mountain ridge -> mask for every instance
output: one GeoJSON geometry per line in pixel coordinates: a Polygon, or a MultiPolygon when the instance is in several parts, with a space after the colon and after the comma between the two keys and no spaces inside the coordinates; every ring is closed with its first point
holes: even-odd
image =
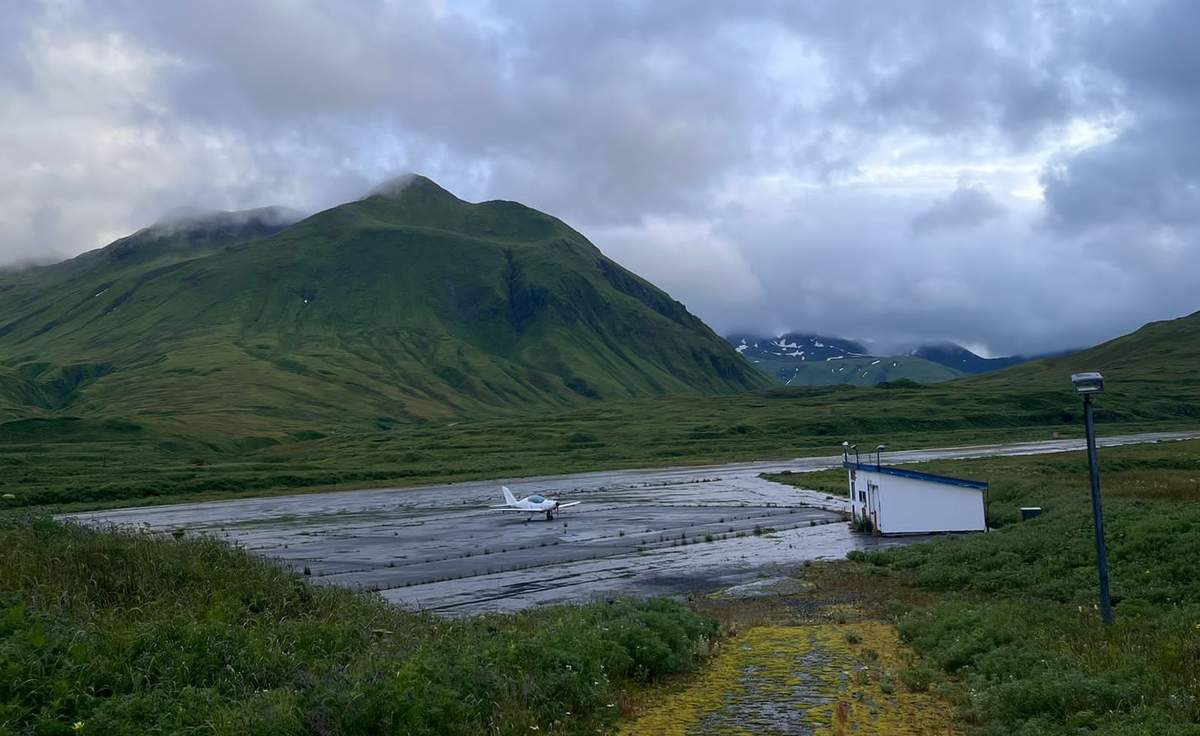
{"type": "Polygon", "coordinates": [[[668,294],[614,262],[561,220],[511,201],[464,202],[424,177],[412,177],[404,186],[333,207],[277,229],[263,218],[244,218],[252,227],[180,229],[166,237],[147,228],[71,261],[0,278],[0,395],[27,413],[75,411],[90,415],[129,415],[175,427],[219,425],[231,416],[253,431],[340,425],[378,426],[518,408],[565,407],[595,399],[750,390],[768,384],[708,327],[668,294]]]}
{"type": "Polygon", "coordinates": [[[841,384],[868,385],[899,380],[911,380],[920,383],[935,383],[990,370],[997,370],[1026,361],[1022,356],[992,359],[983,358],[954,343],[922,346],[907,353],[894,354],[873,352],[859,341],[810,333],[791,332],[772,337],[757,336],[750,333],[734,333],[726,336],[726,341],[761,370],[786,385],[826,385],[841,384]],[[838,360],[838,365],[822,369],[813,365],[838,360]]]}

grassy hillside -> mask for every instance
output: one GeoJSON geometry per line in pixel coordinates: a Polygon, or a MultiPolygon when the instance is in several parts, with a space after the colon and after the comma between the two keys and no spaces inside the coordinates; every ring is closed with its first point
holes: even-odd
{"type": "Polygon", "coordinates": [[[705,653],[716,624],[671,602],[617,603],[543,609],[516,616],[489,616],[454,622],[400,610],[373,595],[306,585],[302,578],[218,542],[93,531],[43,520],[0,519],[0,734],[311,734],[325,736],[372,733],[435,734],[595,734],[613,722],[632,688],[670,673],[691,670],[705,653]]]}
{"type": "Polygon", "coordinates": [[[1200,311],[1181,318],[1150,323],[1134,332],[1089,349],[1068,355],[1043,359],[975,379],[982,385],[1018,385],[1022,383],[1052,384],[1073,372],[1099,369],[1115,386],[1161,387],[1165,395],[1180,387],[1200,386],[1200,374],[1196,371],[1200,363],[1200,311]]]}
{"type": "Polygon", "coordinates": [[[912,352],[913,357],[921,358],[952,369],[961,374],[975,374],[991,372],[1027,362],[1029,358],[1017,355],[993,358],[984,358],[957,344],[948,343],[946,344],[924,345],[912,352]]]}
{"type": "Polygon", "coordinates": [[[173,233],[156,239],[136,236],[62,265],[0,277],[0,395],[14,416],[123,417],[163,431],[194,435],[219,434],[233,427],[246,434],[376,427],[426,418],[572,406],[603,398],[748,390],[767,382],[677,301],[605,257],[583,237],[552,217],[511,202],[465,203],[419,176],[376,195],[328,210],[266,237],[244,229],[203,239],[173,233]]]}
{"type": "Polygon", "coordinates": [[[1099,430],[1106,433],[1160,429],[1196,429],[1200,424],[1200,381],[1188,375],[1188,360],[1200,359],[1200,315],[1174,321],[1149,325],[1145,330],[1071,357],[1039,361],[990,375],[931,385],[897,382],[870,387],[782,388],[748,394],[597,402],[575,409],[498,417],[385,424],[363,431],[246,431],[255,425],[230,425],[230,433],[172,433],[139,419],[23,419],[0,424],[0,493],[4,505],[133,503],[141,499],[206,497],[340,487],[358,487],[697,462],[714,462],[835,453],[842,439],[886,443],[895,449],[1013,439],[1081,436],[1081,404],[1070,388],[1069,372],[1099,367],[1108,379],[1108,392],[1096,402],[1099,430]],[[1124,351],[1146,358],[1129,360],[1124,351]]]}
{"type": "Polygon", "coordinates": [[[1200,358],[1200,317],[1194,316],[1156,325],[1117,341],[1144,360],[1127,360],[1112,342],[1073,356],[1023,365],[1000,373],[926,386],[902,381],[868,388],[834,387],[780,388],[762,392],[710,397],[670,396],[651,399],[597,402],[571,410],[469,419],[384,424],[365,431],[321,431],[319,424],[286,434],[231,423],[227,434],[171,434],[139,420],[58,418],[11,420],[0,425],[0,492],[2,505],[134,503],[144,499],[175,499],[341,487],[345,488],[581,471],[592,469],[833,454],[842,440],[885,442],[894,449],[1082,434],[1081,407],[1068,382],[1071,371],[1100,367],[1108,378],[1108,392],[1097,401],[1097,419],[1102,433],[1200,427],[1200,381],[1187,376],[1187,361],[1200,358]],[[1172,377],[1158,355],[1185,363],[1172,377]],[[1143,351],[1142,336],[1155,347],[1143,351]]]}
{"type": "Polygon", "coordinates": [[[962,376],[961,372],[922,358],[907,356],[867,357],[850,357],[818,362],[775,361],[764,359],[759,362],[759,368],[776,377],[785,385],[811,386],[838,385],[871,386],[884,382],[908,380],[919,383],[936,383],[953,379],[962,376]]]}

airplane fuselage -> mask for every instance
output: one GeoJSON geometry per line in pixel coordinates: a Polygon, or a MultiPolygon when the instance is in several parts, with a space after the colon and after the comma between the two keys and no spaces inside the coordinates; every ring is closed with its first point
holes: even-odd
{"type": "Polygon", "coordinates": [[[502,489],[506,504],[502,506],[491,508],[508,511],[524,512],[528,514],[527,520],[538,514],[544,514],[547,520],[552,520],[559,509],[569,506],[577,505],[578,502],[563,504],[557,500],[544,497],[540,495],[534,495],[518,499],[512,496],[511,492],[506,487],[502,489]]]}

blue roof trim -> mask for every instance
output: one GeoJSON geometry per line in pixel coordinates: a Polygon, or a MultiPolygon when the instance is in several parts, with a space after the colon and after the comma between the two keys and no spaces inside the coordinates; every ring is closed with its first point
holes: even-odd
{"type": "Polygon", "coordinates": [[[989,486],[987,482],[956,478],[894,467],[844,461],[843,467],[849,469],[859,469],[867,471],[924,481],[980,490],[987,490],[989,486]]]}

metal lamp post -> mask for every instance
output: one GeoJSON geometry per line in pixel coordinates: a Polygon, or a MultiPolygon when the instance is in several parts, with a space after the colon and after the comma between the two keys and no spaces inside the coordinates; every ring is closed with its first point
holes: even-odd
{"type": "Polygon", "coordinates": [[[1076,393],[1083,396],[1088,455],[1097,557],[1101,616],[1105,624],[1112,624],[1114,617],[1110,597],[1108,568],[1101,497],[1093,411],[1093,396],[1104,392],[1103,376],[1098,372],[1072,374],[1071,379],[1076,393]]]}
{"type": "Polygon", "coordinates": [[[876,462],[877,470],[881,465],[881,452],[887,448],[887,444],[879,444],[876,449],[876,462]]]}

